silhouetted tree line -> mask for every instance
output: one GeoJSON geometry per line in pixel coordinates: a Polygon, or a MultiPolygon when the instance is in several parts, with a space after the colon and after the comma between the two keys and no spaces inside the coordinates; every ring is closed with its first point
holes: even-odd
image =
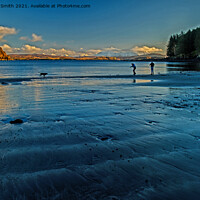
{"type": "Polygon", "coordinates": [[[190,29],[189,31],[185,33],[181,32],[181,34],[176,34],[171,36],[168,43],[167,50],[167,56],[171,58],[186,59],[192,59],[196,58],[200,56],[200,28],[197,28],[191,31],[190,29]]]}

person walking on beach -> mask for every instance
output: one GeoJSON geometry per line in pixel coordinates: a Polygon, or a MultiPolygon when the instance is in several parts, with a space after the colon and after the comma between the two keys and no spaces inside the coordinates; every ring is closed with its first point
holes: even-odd
{"type": "Polygon", "coordinates": [[[131,67],[133,68],[133,75],[136,75],[135,69],[136,71],[136,66],[133,62],[131,67]]]}
{"type": "Polygon", "coordinates": [[[154,75],[154,65],[156,65],[152,62],[150,63],[151,71],[151,75],[154,75]]]}

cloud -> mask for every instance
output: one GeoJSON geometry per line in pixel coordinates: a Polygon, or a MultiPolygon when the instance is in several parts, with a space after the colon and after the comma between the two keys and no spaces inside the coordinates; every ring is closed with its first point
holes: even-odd
{"type": "MultiPolygon", "coordinates": [[[[57,49],[53,48],[43,49],[43,48],[28,44],[26,44],[19,48],[13,48],[10,46],[6,44],[5,43],[2,47],[6,52],[10,53],[29,54],[40,54],[58,56],[66,56],[73,57],[92,56],[127,56],[128,52],[129,52],[130,55],[130,50],[123,50],[113,47],[108,47],[100,49],[92,49],[84,50],[82,47],[79,51],[75,51],[70,49],[61,48],[57,49]]],[[[131,52],[131,55],[133,55],[133,52],[131,52]]]]}
{"type": "Polygon", "coordinates": [[[17,34],[17,32],[15,28],[11,28],[3,26],[0,26],[0,41],[4,41],[3,38],[7,35],[12,35],[17,34]]]}
{"type": "Polygon", "coordinates": [[[20,48],[13,48],[10,46],[6,44],[5,43],[2,47],[6,52],[11,53],[29,54],[40,54],[56,56],[67,56],[71,57],[88,56],[94,56],[98,54],[98,53],[102,51],[103,50],[93,49],[82,51],[75,51],[68,49],[63,48],[57,49],[53,48],[45,49],[32,45],[26,44],[24,45],[20,48]]]}
{"type": "Polygon", "coordinates": [[[77,53],[76,52],[72,50],[68,50],[64,48],[59,49],[49,48],[51,49],[47,49],[43,50],[43,53],[48,55],[63,56],[77,56],[77,53]]]}
{"type": "Polygon", "coordinates": [[[119,52],[121,49],[116,48],[111,46],[111,47],[101,49],[104,51],[110,51],[115,52],[119,52]]]}
{"type": "Polygon", "coordinates": [[[20,52],[20,48],[13,48],[7,44],[5,44],[1,46],[6,53],[16,53],[20,52]]]}
{"type": "Polygon", "coordinates": [[[32,36],[32,41],[31,39],[32,42],[43,41],[42,36],[39,36],[33,33],[32,36]]]}
{"type": "Polygon", "coordinates": [[[26,37],[23,36],[18,39],[28,41],[31,40],[27,37],[26,37]]]}
{"type": "Polygon", "coordinates": [[[164,51],[155,47],[149,47],[145,46],[141,47],[136,46],[136,47],[128,49],[120,49],[113,47],[108,47],[100,49],[85,49],[81,48],[77,51],[71,50],[72,49],[58,48],[50,48],[46,49],[32,45],[28,44],[26,44],[19,48],[13,48],[7,44],[5,44],[1,47],[7,52],[10,53],[29,54],[40,54],[56,56],[66,56],[73,57],[92,56],[127,56],[146,55],[154,53],[160,53],[164,51]]]}
{"type": "Polygon", "coordinates": [[[108,47],[100,49],[97,49],[83,50],[82,47],[80,52],[79,50],[79,55],[82,56],[116,56],[131,56],[144,55],[156,53],[162,53],[163,51],[164,50],[154,47],[143,46],[141,47],[135,46],[134,48],[126,49],[121,49],[111,46],[112,47],[108,47]]]}
{"type": "Polygon", "coordinates": [[[31,54],[35,54],[42,53],[43,50],[41,48],[34,46],[28,45],[24,45],[21,47],[21,51],[24,53],[31,54]]]}
{"type": "Polygon", "coordinates": [[[82,49],[81,51],[77,52],[78,54],[78,56],[94,56],[102,52],[102,50],[100,49],[96,49],[84,50],[82,49]]]}
{"type": "Polygon", "coordinates": [[[64,48],[58,49],[51,48],[47,49],[42,49],[42,48],[27,44],[22,46],[21,48],[14,48],[6,44],[5,43],[2,47],[4,51],[5,50],[8,53],[29,54],[42,54],[46,55],[61,56],[76,56],[80,55],[76,52],[72,50],[68,50],[64,48]]]}
{"type": "Polygon", "coordinates": [[[27,37],[23,37],[25,36],[20,37],[20,40],[26,40],[24,41],[34,42],[43,41],[42,36],[36,35],[34,32],[32,35],[32,39],[31,39],[27,37]]]}
{"type": "Polygon", "coordinates": [[[120,49],[113,47],[108,47],[106,48],[98,49],[94,49],[84,50],[83,48],[79,49],[82,51],[79,51],[79,56],[114,56],[112,55],[116,54],[120,52],[120,49]]]}
{"type": "Polygon", "coordinates": [[[137,46],[131,49],[131,50],[138,55],[143,55],[155,53],[163,52],[163,50],[155,47],[150,47],[146,46],[140,47],[137,46]]]}

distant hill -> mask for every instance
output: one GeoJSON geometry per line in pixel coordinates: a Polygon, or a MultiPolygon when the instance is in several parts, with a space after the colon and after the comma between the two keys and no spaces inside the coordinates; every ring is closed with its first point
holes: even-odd
{"type": "Polygon", "coordinates": [[[0,48],[0,60],[10,60],[10,56],[9,56],[5,53],[1,47],[0,48]]]}
{"type": "Polygon", "coordinates": [[[114,57],[106,57],[102,56],[96,57],[98,56],[82,57],[75,57],[59,56],[46,55],[40,54],[10,54],[11,60],[119,60],[118,58],[114,57]]]}
{"type": "Polygon", "coordinates": [[[165,56],[161,54],[147,54],[145,55],[129,56],[125,57],[121,56],[123,57],[117,57],[121,60],[125,60],[130,61],[128,60],[133,61],[144,61],[148,60],[146,61],[151,60],[160,60],[165,59],[165,56]]]}
{"type": "Polygon", "coordinates": [[[11,60],[62,60],[67,58],[69,59],[73,59],[72,57],[58,56],[45,55],[41,54],[10,54],[11,60]]]}
{"type": "Polygon", "coordinates": [[[149,60],[164,59],[165,57],[164,55],[158,54],[151,54],[139,56],[132,56],[122,57],[124,56],[118,57],[98,56],[94,56],[76,57],[58,56],[47,55],[39,54],[10,54],[11,60],[84,60],[97,60],[118,61],[136,61],[149,60]]]}

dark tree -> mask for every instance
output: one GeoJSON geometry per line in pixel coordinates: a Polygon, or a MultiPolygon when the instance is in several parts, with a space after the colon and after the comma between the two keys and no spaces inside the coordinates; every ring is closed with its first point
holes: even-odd
{"type": "Polygon", "coordinates": [[[180,58],[195,58],[200,55],[200,28],[198,28],[191,31],[190,29],[187,33],[180,32],[182,33],[178,35],[172,35],[169,40],[167,48],[167,56],[173,58],[171,57],[180,58]]]}
{"type": "Polygon", "coordinates": [[[174,51],[174,47],[173,36],[171,36],[167,47],[167,56],[172,57],[174,57],[175,56],[174,51]]]}
{"type": "Polygon", "coordinates": [[[196,52],[195,50],[197,56],[200,56],[200,28],[198,28],[196,29],[195,42],[195,48],[196,52]]]}
{"type": "Polygon", "coordinates": [[[178,37],[176,49],[176,57],[179,58],[185,58],[186,44],[186,38],[184,34],[182,32],[178,37]]]}
{"type": "Polygon", "coordinates": [[[172,35],[170,38],[167,48],[167,56],[172,57],[174,57],[176,54],[176,48],[178,39],[178,35],[172,35]]]}

